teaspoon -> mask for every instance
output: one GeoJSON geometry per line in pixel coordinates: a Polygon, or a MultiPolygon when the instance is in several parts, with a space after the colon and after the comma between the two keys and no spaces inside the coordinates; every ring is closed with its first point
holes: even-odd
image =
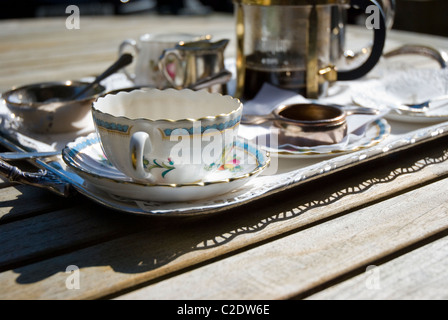
{"type": "Polygon", "coordinates": [[[437,107],[430,108],[430,104],[433,102],[448,100],[448,95],[443,95],[430,99],[429,99],[421,103],[413,104],[406,104],[402,106],[399,107],[404,108],[408,108],[410,109],[406,111],[417,112],[424,112],[430,109],[436,109],[439,107],[445,106],[445,104],[443,104],[437,107]]]}
{"type": "Polygon", "coordinates": [[[10,161],[29,160],[39,158],[52,157],[61,155],[61,151],[49,151],[47,152],[0,152],[0,159],[6,161],[10,161]]]}
{"type": "Polygon", "coordinates": [[[80,97],[84,94],[89,90],[95,86],[101,81],[105,79],[119,70],[124,67],[128,65],[132,62],[133,58],[132,55],[126,53],[126,54],[121,55],[117,61],[101,74],[95,78],[95,80],[71,97],[69,100],[75,100],[80,97]]]}

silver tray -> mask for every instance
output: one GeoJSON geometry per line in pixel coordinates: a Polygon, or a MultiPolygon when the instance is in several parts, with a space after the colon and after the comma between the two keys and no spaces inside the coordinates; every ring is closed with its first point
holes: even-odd
{"type": "MultiPolygon", "coordinates": [[[[448,135],[448,122],[440,123],[429,126],[392,122],[391,127],[391,133],[386,139],[374,146],[347,154],[324,159],[320,158],[300,159],[284,159],[278,158],[278,171],[270,173],[268,168],[266,173],[258,176],[238,189],[223,195],[208,199],[188,202],[148,202],[125,199],[110,195],[89,185],[79,176],[68,169],[60,156],[49,158],[38,158],[31,161],[42,170],[34,173],[23,172],[1,160],[0,173],[13,181],[48,189],[62,196],[70,196],[73,192],[77,192],[106,207],[123,212],[141,215],[156,215],[179,216],[208,214],[218,212],[239,206],[283,191],[358,165],[377,158],[384,157],[396,152],[448,135]]],[[[12,151],[20,152],[41,151],[48,151],[48,141],[42,143],[34,137],[11,130],[5,130],[0,125],[0,144],[12,151]]],[[[75,137],[65,136],[66,143],[71,142],[75,137]]],[[[64,142],[59,139],[56,148],[63,146],[64,142]]]]}
{"type": "MultiPolygon", "coordinates": [[[[448,122],[436,123],[432,125],[426,122],[402,122],[390,121],[391,133],[387,138],[377,144],[345,154],[333,154],[327,158],[302,157],[301,159],[278,159],[278,170],[274,172],[266,171],[238,189],[223,195],[204,200],[171,203],[136,201],[112,196],[87,184],[81,177],[67,169],[61,155],[51,158],[38,158],[30,161],[42,170],[35,172],[24,172],[0,159],[0,174],[12,181],[35,186],[47,189],[61,196],[67,197],[74,193],[79,193],[106,207],[123,212],[144,215],[156,215],[179,216],[208,214],[222,211],[242,205],[330,175],[340,171],[357,166],[366,162],[392,154],[436,139],[448,135],[448,122]]],[[[37,152],[62,150],[66,144],[73,141],[79,136],[88,135],[88,131],[60,136],[39,136],[19,132],[13,128],[7,126],[0,116],[0,144],[12,151],[21,152],[37,152]]],[[[438,50],[420,46],[405,46],[385,55],[393,56],[405,53],[423,54],[436,60],[442,68],[446,68],[446,61],[438,50]]],[[[120,88],[123,84],[117,74],[117,80],[112,76],[107,85],[110,90],[120,88]]],[[[235,72],[235,59],[230,59],[226,64],[226,68],[235,72]]],[[[385,67],[378,68],[380,76],[382,72],[390,73],[392,65],[386,63],[385,67]]],[[[397,70],[410,67],[405,64],[400,64],[397,70]]],[[[231,93],[234,89],[230,81],[228,86],[231,93]]],[[[0,109],[6,107],[0,103],[0,109]]]]}

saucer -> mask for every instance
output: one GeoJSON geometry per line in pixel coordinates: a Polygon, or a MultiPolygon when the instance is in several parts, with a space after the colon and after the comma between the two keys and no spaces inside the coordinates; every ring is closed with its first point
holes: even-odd
{"type": "Polygon", "coordinates": [[[81,137],[70,143],[62,151],[63,159],[67,166],[83,179],[85,184],[101,190],[113,196],[120,197],[127,199],[147,201],[166,202],[191,201],[209,198],[229,192],[238,188],[245,184],[262,172],[268,165],[270,160],[269,153],[258,148],[253,144],[241,139],[236,141],[234,152],[230,152],[231,157],[215,171],[211,173],[203,180],[196,183],[180,184],[149,184],[135,182],[116,169],[105,156],[96,133],[92,133],[86,137],[81,137]]]}
{"type": "MultiPolygon", "coordinates": [[[[350,136],[345,143],[331,145],[310,147],[302,147],[288,144],[280,145],[276,147],[268,145],[268,142],[260,146],[272,155],[281,158],[326,158],[350,153],[371,147],[376,145],[388,137],[391,131],[391,128],[388,122],[384,118],[380,118],[367,125],[364,132],[361,137],[353,138],[355,136],[350,136]]],[[[266,138],[257,140],[267,141],[271,140],[266,138]]]]}

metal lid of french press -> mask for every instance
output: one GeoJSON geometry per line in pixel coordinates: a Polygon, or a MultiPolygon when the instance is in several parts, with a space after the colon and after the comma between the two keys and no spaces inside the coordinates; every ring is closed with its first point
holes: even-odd
{"type": "Polygon", "coordinates": [[[322,5],[347,4],[350,0],[234,0],[234,2],[245,5],[271,6],[282,5],[290,5],[294,6],[299,5],[322,5]]]}

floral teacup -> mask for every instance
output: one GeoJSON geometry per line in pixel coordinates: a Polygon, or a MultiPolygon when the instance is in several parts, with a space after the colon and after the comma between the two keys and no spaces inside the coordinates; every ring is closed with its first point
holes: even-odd
{"type": "Polygon", "coordinates": [[[167,89],[161,90],[153,88],[107,95],[98,99],[92,106],[93,117],[103,150],[109,161],[119,170],[136,181],[164,184],[199,183],[205,176],[220,167],[233,149],[237,135],[243,107],[239,100],[230,96],[202,91],[167,89]]]}

